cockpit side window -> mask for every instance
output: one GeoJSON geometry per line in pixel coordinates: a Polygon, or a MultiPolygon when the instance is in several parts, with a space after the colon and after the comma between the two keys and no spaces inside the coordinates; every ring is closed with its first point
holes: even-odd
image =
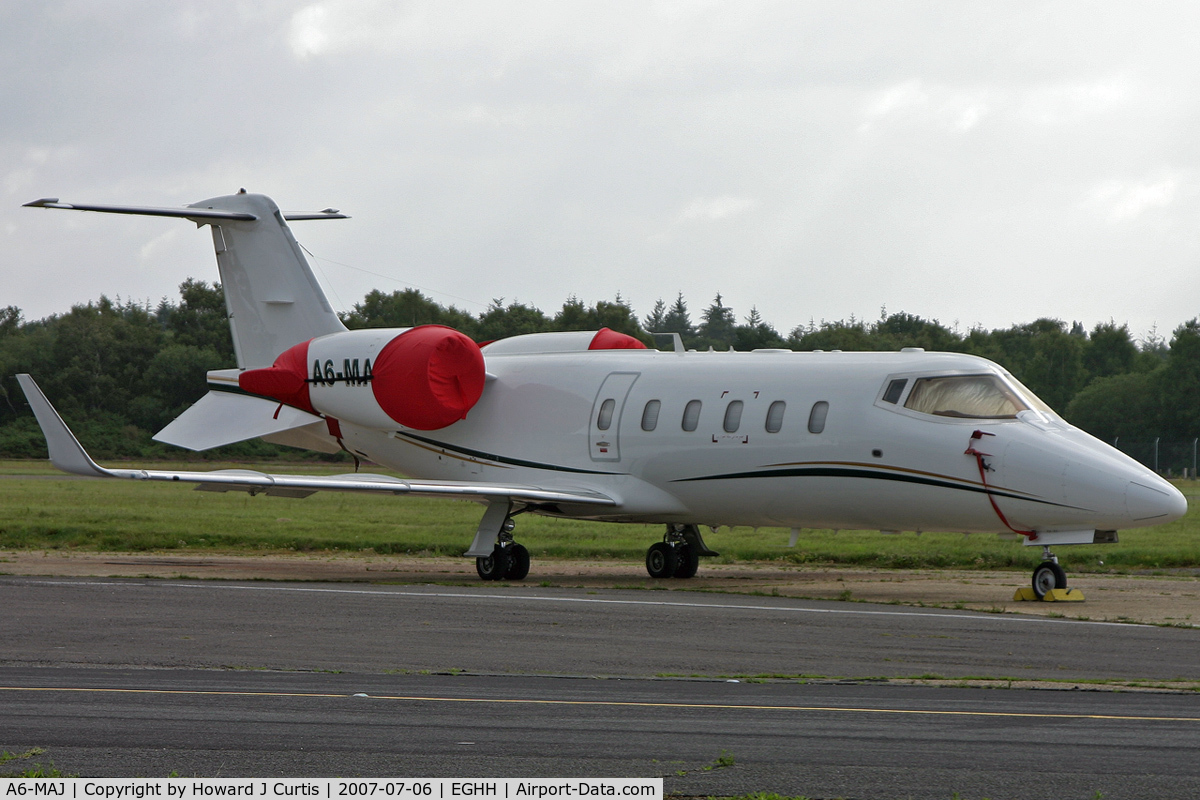
{"type": "Polygon", "coordinates": [[[897,404],[902,394],[904,389],[908,382],[906,378],[891,380],[884,394],[882,399],[886,402],[893,404],[897,404]]]}
{"type": "Polygon", "coordinates": [[[1009,373],[1005,373],[1005,379],[1018,390],[1022,398],[1028,405],[1034,409],[1052,417],[1057,416],[1053,409],[1013,376],[1009,373]]]}
{"type": "Polygon", "coordinates": [[[1029,409],[1028,404],[996,375],[985,374],[981,375],[963,375],[921,378],[915,380],[904,407],[917,412],[946,417],[992,419],[1014,418],[1018,413],[1029,409]]]}

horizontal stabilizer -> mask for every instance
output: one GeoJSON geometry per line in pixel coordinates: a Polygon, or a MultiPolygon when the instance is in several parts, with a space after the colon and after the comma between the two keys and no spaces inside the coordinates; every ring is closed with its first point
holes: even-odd
{"type": "MultiPolygon", "coordinates": [[[[43,198],[24,204],[24,207],[34,207],[146,216],[174,217],[198,220],[230,220],[253,221],[259,219],[257,215],[250,213],[191,207],[164,207],[63,203],[57,198],[43,198]]],[[[328,208],[319,212],[309,213],[284,213],[283,218],[288,221],[295,221],[325,219],[348,219],[347,215],[342,214],[336,209],[328,208]]]]}
{"type": "Polygon", "coordinates": [[[190,408],[155,435],[154,440],[196,451],[201,451],[220,446],[286,431],[322,421],[320,417],[273,400],[221,391],[210,391],[190,408]]]}

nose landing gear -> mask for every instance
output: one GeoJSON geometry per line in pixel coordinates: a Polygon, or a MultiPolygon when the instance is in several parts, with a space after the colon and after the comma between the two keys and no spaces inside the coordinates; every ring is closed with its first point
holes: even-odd
{"type": "Polygon", "coordinates": [[[1043,546],[1043,561],[1034,569],[1032,579],[1032,587],[1037,599],[1041,600],[1054,589],[1067,589],[1067,580],[1065,572],[1058,563],[1057,557],[1050,552],[1049,547],[1043,546]]]}

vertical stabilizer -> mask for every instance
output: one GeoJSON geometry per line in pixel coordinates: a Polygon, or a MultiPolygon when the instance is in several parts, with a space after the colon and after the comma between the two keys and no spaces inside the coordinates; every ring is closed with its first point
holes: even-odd
{"type": "Polygon", "coordinates": [[[197,223],[210,225],[239,367],[250,369],[270,366],[278,355],[291,346],[314,337],[345,330],[322,290],[277,205],[266,195],[240,193],[193,203],[188,209],[209,209],[244,214],[255,219],[219,219],[197,218],[197,223]]]}

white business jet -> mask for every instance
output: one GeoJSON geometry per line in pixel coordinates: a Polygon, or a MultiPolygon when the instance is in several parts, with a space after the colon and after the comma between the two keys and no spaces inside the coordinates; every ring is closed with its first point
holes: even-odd
{"type": "Polygon", "coordinates": [[[529,334],[481,345],[446,327],[347,330],[328,303],[286,221],[345,218],[335,211],[284,216],[270,197],[242,192],[181,208],[75,205],[44,198],[28,206],[184,218],[211,229],[239,367],[208,373],[209,393],[155,436],[157,440],[197,451],[252,438],[319,451],[348,453],[395,469],[412,479],[358,473],[319,477],[230,470],[191,472],[102,468],[91,459],[29,376],[17,376],[47,439],[51,461],[62,470],[88,476],[195,483],[200,490],[303,497],[321,490],[472,499],[487,506],[467,554],[484,580],[521,580],[529,573],[529,552],[512,538],[516,516],[525,513],[601,521],[665,524],[665,535],[648,549],[646,567],[653,578],[691,578],[701,556],[712,556],[699,528],[716,526],[998,532],[1043,548],[1044,559],[1032,576],[1037,597],[1067,585],[1051,546],[1117,542],[1117,529],[1163,524],[1184,516],[1187,501],[1170,483],[1125,455],[1067,423],[997,364],[974,356],[906,348],[899,352],[685,352],[676,334],[673,351],[660,352],[612,331],[529,334]]]}

